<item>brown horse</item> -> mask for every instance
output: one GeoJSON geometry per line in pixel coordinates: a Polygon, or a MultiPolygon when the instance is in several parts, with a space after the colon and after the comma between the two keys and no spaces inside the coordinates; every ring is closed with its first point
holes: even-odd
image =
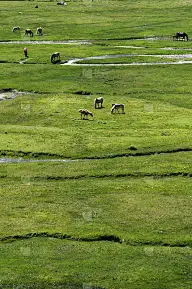
{"type": "Polygon", "coordinates": [[[86,109],[79,109],[78,112],[81,113],[81,120],[83,115],[83,119],[88,119],[88,115],[91,115],[89,116],[93,117],[93,113],[89,111],[86,109]]]}

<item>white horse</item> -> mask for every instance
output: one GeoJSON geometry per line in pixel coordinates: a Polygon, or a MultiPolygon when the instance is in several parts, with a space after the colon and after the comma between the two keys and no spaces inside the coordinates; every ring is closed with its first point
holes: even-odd
{"type": "Polygon", "coordinates": [[[52,54],[51,59],[52,64],[53,63],[57,60],[60,60],[60,53],[58,52],[56,52],[52,54]]]}
{"type": "Polygon", "coordinates": [[[79,109],[78,112],[81,113],[81,120],[83,115],[83,119],[88,119],[88,115],[91,115],[89,116],[93,117],[93,113],[89,111],[86,109],[79,109]]]}
{"type": "Polygon", "coordinates": [[[124,115],[124,104],[112,104],[111,114],[112,113],[115,111],[115,113],[118,112],[119,114],[119,110],[120,108],[122,112],[124,115]]]}
{"type": "Polygon", "coordinates": [[[40,27],[38,27],[36,31],[36,34],[39,35],[43,35],[43,29],[40,27]]]}
{"type": "Polygon", "coordinates": [[[20,27],[18,26],[12,28],[12,32],[20,31],[20,27]]]}
{"type": "Polygon", "coordinates": [[[103,105],[102,107],[103,102],[103,98],[102,97],[96,98],[95,97],[94,104],[95,110],[98,106],[98,108],[101,107],[102,109],[103,105]]]}

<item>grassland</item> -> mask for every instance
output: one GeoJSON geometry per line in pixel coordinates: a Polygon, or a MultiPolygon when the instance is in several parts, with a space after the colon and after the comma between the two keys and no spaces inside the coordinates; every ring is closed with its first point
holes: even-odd
{"type": "Polygon", "coordinates": [[[0,201],[1,205],[0,234],[0,288],[5,288],[128,289],[191,289],[192,283],[191,192],[192,96],[191,64],[154,64],[160,61],[174,61],[179,56],[181,60],[191,60],[191,1],[142,1],[71,1],[63,6],[56,5],[56,1],[0,1],[0,97],[6,97],[0,103],[0,201]],[[34,31],[41,25],[45,35],[28,38],[23,33],[24,29],[30,28],[34,31]],[[182,30],[189,34],[189,41],[172,41],[172,34],[182,30]],[[80,120],[78,108],[86,108],[94,113],[94,119],[80,120]],[[125,104],[125,114],[111,114],[111,106],[113,102],[125,104]],[[65,63],[70,60],[109,55],[109,59],[90,59],[77,62],[84,65],[75,66],[65,63]],[[56,51],[60,52],[62,65],[52,64],[49,57],[56,51]],[[104,97],[104,109],[94,109],[93,101],[98,96],[104,97]],[[114,64],[130,64],[134,61],[141,64],[147,62],[154,65],[118,66],[114,64]],[[22,33],[14,33],[10,30],[19,24],[22,33]],[[23,50],[27,45],[29,57],[24,59],[23,50]],[[67,43],[68,40],[87,40],[84,45],[77,41],[67,43]],[[107,62],[115,66],[104,66],[107,62]],[[37,3],[40,8],[34,8],[37,3]]]}

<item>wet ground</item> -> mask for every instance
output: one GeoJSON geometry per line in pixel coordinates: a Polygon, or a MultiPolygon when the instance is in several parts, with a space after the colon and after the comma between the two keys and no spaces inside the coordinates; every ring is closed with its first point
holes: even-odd
{"type": "Polygon", "coordinates": [[[4,158],[0,158],[0,164],[3,163],[37,163],[54,162],[68,162],[81,161],[79,160],[63,159],[31,159],[15,158],[10,158],[2,157],[4,158]]]}
{"type": "Polygon", "coordinates": [[[136,65],[140,66],[145,65],[157,65],[161,64],[165,65],[174,64],[181,64],[192,63],[192,54],[180,54],[174,55],[176,54],[170,55],[164,55],[160,54],[156,55],[146,54],[142,55],[138,54],[118,54],[114,55],[107,55],[88,57],[71,59],[60,65],[66,65],[87,66],[131,66],[136,65]],[[123,57],[131,58],[138,57],[144,57],[142,58],[151,57],[165,59],[170,59],[175,61],[150,62],[142,62],[122,63],[92,63],[94,64],[88,63],[78,63],[79,61],[94,60],[98,59],[102,60],[107,59],[115,59],[120,58],[123,57]]]}
{"type": "MultiPolygon", "coordinates": [[[[147,54],[143,55],[133,54],[121,54],[109,55],[95,56],[82,58],[78,58],[70,59],[60,64],[62,65],[85,66],[131,66],[156,65],[185,64],[192,64],[192,54],[181,54],[174,55],[176,54],[168,55],[170,54],[164,55],[160,54],[156,55],[147,54]],[[173,61],[144,62],[146,61],[141,62],[137,62],[133,60],[133,62],[129,63],[92,63],[94,64],[88,63],[77,63],[81,61],[92,60],[97,60],[112,59],[124,57],[134,58],[135,56],[145,58],[147,57],[162,58],[163,60],[168,59],[173,61]]],[[[40,44],[38,45],[45,44],[59,44],[80,45],[91,45],[95,42],[100,42],[93,40],[76,40],[54,41],[33,41],[27,40],[29,41],[5,41],[0,42],[0,44],[40,44]]],[[[160,50],[175,51],[177,50],[192,51],[192,48],[186,48],[164,47],[160,48],[160,50]]],[[[152,41],[159,40],[165,38],[155,37],[151,37],[147,38],[139,38],[134,40],[145,40],[152,41]]],[[[146,47],[140,46],[126,46],[113,46],[118,48],[125,48],[140,49],[146,47]]],[[[4,100],[5,97],[0,93],[0,100],[4,100]]],[[[21,60],[19,63],[21,64],[26,63],[26,60],[21,60]]],[[[9,97],[14,98],[13,94],[9,97]]]]}
{"type": "Polygon", "coordinates": [[[22,96],[27,94],[30,92],[23,92],[15,90],[11,90],[11,89],[9,90],[1,90],[0,93],[0,101],[2,101],[16,98],[18,96],[22,96]]]}

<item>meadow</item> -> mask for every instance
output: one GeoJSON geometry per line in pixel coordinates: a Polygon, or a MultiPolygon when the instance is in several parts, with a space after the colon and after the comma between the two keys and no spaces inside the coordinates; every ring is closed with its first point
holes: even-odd
{"type": "Polygon", "coordinates": [[[158,1],[119,1],[66,1],[67,5],[57,5],[55,1],[0,1],[0,136],[0,201],[1,205],[0,234],[0,288],[130,289],[189,289],[192,285],[191,191],[192,163],[192,117],[191,42],[192,36],[191,1],[170,0],[158,1]],[[40,25],[43,29],[43,36],[28,37],[24,35],[24,29],[30,28],[35,32],[40,25]],[[190,41],[173,41],[172,36],[178,31],[186,31],[190,41]],[[125,113],[111,114],[111,103],[124,103],[125,113]],[[82,121],[78,109],[85,108],[93,112],[94,117],[82,121]],[[52,64],[49,56],[59,50],[61,57],[60,63],[52,64]],[[94,109],[94,98],[104,97],[104,108],[94,109]],[[12,28],[18,24],[22,31],[13,33],[12,28]],[[28,48],[29,57],[25,58],[23,54],[24,47],[28,48]],[[77,58],[75,65],[69,63],[77,58]]]}

